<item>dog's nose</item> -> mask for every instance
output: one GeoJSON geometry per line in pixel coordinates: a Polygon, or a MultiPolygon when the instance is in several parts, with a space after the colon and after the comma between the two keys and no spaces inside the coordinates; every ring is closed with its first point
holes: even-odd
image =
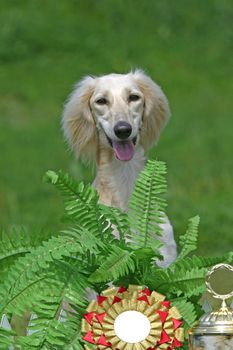
{"type": "Polygon", "coordinates": [[[132,128],[130,124],[124,121],[119,121],[114,127],[114,131],[116,136],[122,140],[127,139],[130,135],[132,131],[132,128]]]}

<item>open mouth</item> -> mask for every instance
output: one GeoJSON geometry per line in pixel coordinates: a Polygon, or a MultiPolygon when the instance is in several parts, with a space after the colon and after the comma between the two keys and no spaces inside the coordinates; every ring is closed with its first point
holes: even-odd
{"type": "Polygon", "coordinates": [[[120,141],[112,140],[106,135],[107,138],[109,143],[113,149],[115,155],[118,160],[124,161],[128,161],[132,159],[134,155],[136,142],[137,141],[137,137],[135,137],[131,140],[126,140],[120,141]]]}

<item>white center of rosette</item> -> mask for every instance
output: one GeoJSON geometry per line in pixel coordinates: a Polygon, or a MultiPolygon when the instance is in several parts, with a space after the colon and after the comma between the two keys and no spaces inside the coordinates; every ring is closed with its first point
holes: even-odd
{"type": "Polygon", "coordinates": [[[114,328],[115,332],[118,337],[119,338],[125,342],[130,343],[137,343],[143,341],[149,335],[150,331],[150,322],[148,318],[143,314],[141,312],[135,311],[125,311],[118,315],[115,320],[114,324],[114,328]]]}

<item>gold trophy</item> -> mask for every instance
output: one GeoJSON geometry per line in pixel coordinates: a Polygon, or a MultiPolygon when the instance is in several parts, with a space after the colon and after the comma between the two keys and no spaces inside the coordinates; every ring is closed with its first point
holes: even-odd
{"type": "Polygon", "coordinates": [[[225,294],[221,294],[216,292],[221,287],[221,283],[219,280],[217,286],[213,287],[214,276],[223,274],[227,274],[227,282],[231,284],[231,289],[233,284],[233,266],[226,264],[216,264],[208,273],[206,279],[206,284],[207,290],[214,298],[222,300],[221,307],[216,311],[209,312],[204,314],[200,319],[197,325],[190,330],[189,337],[189,344],[190,350],[233,350],[233,310],[226,305],[226,300],[233,297],[233,288],[230,293],[225,294]]]}

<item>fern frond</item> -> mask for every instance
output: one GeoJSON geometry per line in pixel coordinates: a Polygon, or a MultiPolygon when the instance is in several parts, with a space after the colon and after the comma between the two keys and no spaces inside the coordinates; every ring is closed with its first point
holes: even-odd
{"type": "Polygon", "coordinates": [[[4,232],[5,231],[0,232],[0,239],[1,243],[0,248],[0,261],[8,257],[9,256],[27,253],[33,248],[39,246],[44,240],[48,239],[51,235],[49,232],[45,231],[34,232],[29,234],[23,227],[18,229],[14,228],[8,233],[4,232]]]}
{"type": "Polygon", "coordinates": [[[59,317],[59,313],[60,307],[59,303],[55,304],[51,298],[50,302],[46,301],[45,303],[43,300],[43,304],[46,315],[43,314],[43,309],[41,314],[33,319],[30,323],[28,330],[31,334],[24,337],[19,337],[17,341],[17,345],[19,345],[24,349],[30,350],[31,349],[35,350],[46,349],[53,349],[62,350],[66,348],[74,349],[80,347],[83,343],[81,333],[81,318],[84,311],[79,315],[73,312],[62,311],[63,316],[59,317]],[[48,318],[48,309],[50,313],[50,318],[48,318]],[[76,347],[72,346],[75,345],[76,347]]]}
{"type": "Polygon", "coordinates": [[[68,263],[64,265],[63,262],[58,262],[56,266],[53,266],[54,271],[53,272],[54,279],[47,280],[47,286],[45,285],[43,289],[39,290],[37,298],[32,298],[36,302],[32,305],[31,309],[35,316],[31,321],[28,327],[28,331],[33,334],[23,337],[19,337],[16,343],[24,349],[42,349],[46,348],[51,349],[64,349],[64,346],[68,344],[72,338],[76,337],[77,332],[80,332],[81,320],[83,314],[86,306],[85,297],[86,289],[88,286],[87,278],[82,275],[77,267],[77,263],[70,264],[68,263]],[[72,312],[67,310],[65,312],[65,317],[61,315],[61,310],[64,305],[64,301],[68,301],[72,312]]]}
{"type": "Polygon", "coordinates": [[[45,176],[45,180],[55,185],[60,192],[63,198],[65,206],[65,210],[67,215],[71,222],[79,223],[77,225],[84,227],[94,234],[94,235],[98,236],[103,240],[113,240],[114,236],[112,235],[112,231],[111,226],[101,211],[98,202],[99,197],[97,192],[91,185],[86,185],[82,182],[79,183],[70,176],[60,171],[56,173],[52,171],[48,171],[45,176]]]}
{"type": "Polygon", "coordinates": [[[64,300],[75,307],[77,311],[81,309],[86,305],[86,301],[85,297],[87,288],[92,287],[88,281],[88,276],[86,270],[79,262],[81,261],[71,258],[64,261],[57,261],[53,267],[51,272],[53,277],[52,281],[59,283],[63,283],[64,287],[63,292],[63,296],[64,300]]]}
{"type": "MultiPolygon", "coordinates": [[[[84,348],[84,341],[82,341],[82,337],[81,335],[77,335],[77,336],[74,340],[73,339],[71,343],[63,347],[65,348],[62,349],[67,350],[83,350],[84,348]]],[[[94,350],[96,348],[91,346],[90,345],[92,344],[88,345],[89,348],[94,350]]]]}
{"type": "Polygon", "coordinates": [[[200,216],[196,216],[190,219],[189,218],[189,222],[187,230],[185,234],[181,236],[180,235],[180,240],[179,242],[182,249],[178,257],[178,259],[181,259],[185,257],[191,252],[195,250],[196,250],[197,246],[198,233],[198,229],[200,220],[200,216]]]}
{"type": "Polygon", "coordinates": [[[185,300],[181,300],[180,302],[179,300],[177,301],[172,302],[171,306],[176,306],[179,310],[182,316],[182,320],[185,331],[185,336],[187,339],[188,335],[188,330],[193,326],[197,319],[197,313],[196,313],[194,305],[189,301],[185,300]]]}
{"type": "Polygon", "coordinates": [[[84,205],[88,203],[98,203],[98,195],[95,189],[89,185],[86,185],[82,182],[76,182],[71,176],[60,171],[57,173],[50,170],[46,172],[44,178],[45,182],[51,183],[55,185],[61,193],[66,203],[70,203],[74,200],[82,201],[84,205]]]}
{"type": "Polygon", "coordinates": [[[125,241],[125,239],[129,231],[129,222],[127,213],[118,208],[109,207],[101,204],[99,204],[100,209],[106,219],[110,221],[110,223],[114,225],[119,235],[120,242],[121,241],[125,241]]]}
{"type": "Polygon", "coordinates": [[[175,272],[177,272],[181,270],[181,269],[190,270],[194,268],[210,268],[214,265],[220,263],[230,263],[230,253],[229,253],[222,256],[216,257],[209,257],[197,256],[193,255],[192,257],[188,257],[181,259],[176,260],[169,268],[175,272]]]}
{"type": "Polygon", "coordinates": [[[152,249],[157,250],[161,245],[156,236],[161,235],[161,231],[160,224],[165,221],[165,214],[166,203],[165,199],[161,197],[166,191],[166,182],[165,177],[166,171],[166,167],[164,163],[159,161],[148,161],[144,169],[140,174],[137,180],[134,191],[129,203],[129,217],[131,229],[130,238],[132,241],[135,248],[151,247],[152,249]]]}
{"type": "MultiPolygon", "coordinates": [[[[85,342],[82,340],[83,335],[81,332],[81,321],[82,315],[87,311],[83,310],[83,312],[78,314],[71,314],[71,316],[68,321],[69,321],[69,324],[66,325],[71,328],[73,330],[72,334],[64,345],[63,350],[83,350],[85,342]]],[[[95,348],[94,346],[93,349],[94,350],[95,348]]],[[[92,347],[90,347],[91,348],[92,350],[92,347]]]]}
{"type": "Polygon", "coordinates": [[[84,227],[82,227],[76,224],[68,229],[62,231],[63,234],[74,238],[80,245],[84,250],[94,254],[98,254],[98,250],[100,249],[104,250],[105,249],[105,245],[103,241],[99,238],[95,236],[92,232],[88,230],[84,227]]]}
{"type": "Polygon", "coordinates": [[[21,347],[21,349],[33,350],[48,349],[52,349],[63,350],[66,343],[69,338],[73,333],[71,329],[64,324],[55,319],[49,320],[45,325],[40,318],[35,318],[31,323],[30,329],[33,329],[34,333],[30,335],[26,336],[19,337],[17,341],[17,345],[21,347]]]}
{"type": "Polygon", "coordinates": [[[28,253],[34,248],[40,245],[44,240],[48,239],[52,235],[48,232],[44,231],[34,232],[30,234],[23,228],[16,229],[14,228],[8,233],[4,232],[0,232],[0,242],[1,240],[0,249],[0,280],[4,280],[5,277],[8,273],[10,267],[19,257],[23,256],[28,253]]]}
{"type": "Polygon", "coordinates": [[[7,305],[23,291],[42,278],[37,274],[42,270],[47,269],[51,263],[57,260],[62,260],[64,257],[71,256],[75,253],[80,253],[81,256],[84,252],[82,247],[74,237],[66,236],[60,236],[58,237],[53,237],[41,246],[35,249],[24,257],[18,259],[16,264],[10,270],[7,277],[3,282],[0,289],[0,311],[7,307],[7,305]]]}
{"type": "Polygon", "coordinates": [[[129,252],[128,250],[124,250],[117,246],[113,246],[109,255],[105,259],[103,263],[95,272],[91,274],[90,279],[89,277],[90,282],[105,282],[118,279],[118,278],[123,276],[131,272],[134,272],[135,268],[135,263],[133,259],[133,252],[129,252]]]}
{"type": "Polygon", "coordinates": [[[233,263],[233,251],[230,252],[226,255],[227,261],[230,265],[231,264],[233,263]]]}
{"type": "Polygon", "coordinates": [[[176,262],[166,269],[161,269],[153,264],[154,257],[158,257],[160,245],[159,236],[162,232],[161,225],[166,219],[165,213],[166,201],[162,196],[167,191],[165,178],[166,168],[163,162],[149,161],[137,181],[129,206],[129,215],[116,208],[110,208],[98,203],[98,194],[91,186],[78,183],[68,175],[49,171],[46,175],[46,180],[56,186],[61,193],[64,200],[67,217],[73,226],[63,231],[61,235],[35,243],[24,233],[14,233],[9,236],[1,235],[2,245],[0,245],[0,269],[6,260],[12,258],[13,264],[4,275],[4,280],[0,280],[0,320],[3,313],[22,315],[28,309],[35,316],[30,322],[28,330],[30,334],[26,337],[19,337],[14,341],[12,332],[0,328],[0,349],[6,349],[13,344],[24,350],[82,350],[84,346],[81,333],[81,319],[86,309],[86,288],[92,288],[99,292],[106,286],[106,282],[112,281],[117,285],[126,285],[130,283],[147,285],[150,289],[166,295],[172,300],[172,304],[178,307],[183,316],[185,329],[190,329],[197,317],[198,305],[192,304],[205,289],[204,281],[208,267],[220,262],[233,263],[233,252],[223,257],[211,258],[192,256],[186,256],[196,248],[199,217],[190,219],[187,231],[181,238],[181,252],[176,262]],[[119,241],[112,234],[115,228],[119,234],[119,241]],[[61,314],[62,308],[65,315],[61,314]]]}
{"type": "MultiPolygon", "coordinates": [[[[9,350],[11,345],[12,345],[14,341],[13,337],[16,335],[14,331],[10,330],[7,330],[0,327],[0,349],[3,350],[9,350]]],[[[1,322],[1,317],[0,320],[1,322]]]]}
{"type": "Polygon", "coordinates": [[[200,295],[205,289],[204,280],[207,272],[207,268],[196,268],[196,267],[189,270],[183,268],[179,271],[170,269],[164,270],[160,269],[156,270],[155,275],[153,275],[148,283],[154,288],[152,289],[158,290],[162,293],[172,293],[178,296],[185,295],[188,299],[188,297],[200,295]]]}
{"type": "Polygon", "coordinates": [[[147,284],[150,288],[161,291],[161,293],[172,293],[178,296],[181,295],[185,295],[186,298],[190,298],[194,296],[198,296],[205,291],[205,283],[204,283],[207,271],[214,265],[221,262],[226,263],[230,263],[231,257],[231,253],[224,256],[218,257],[201,257],[195,256],[182,259],[178,260],[166,269],[158,269],[154,268],[151,273],[147,280],[147,284]]]}

